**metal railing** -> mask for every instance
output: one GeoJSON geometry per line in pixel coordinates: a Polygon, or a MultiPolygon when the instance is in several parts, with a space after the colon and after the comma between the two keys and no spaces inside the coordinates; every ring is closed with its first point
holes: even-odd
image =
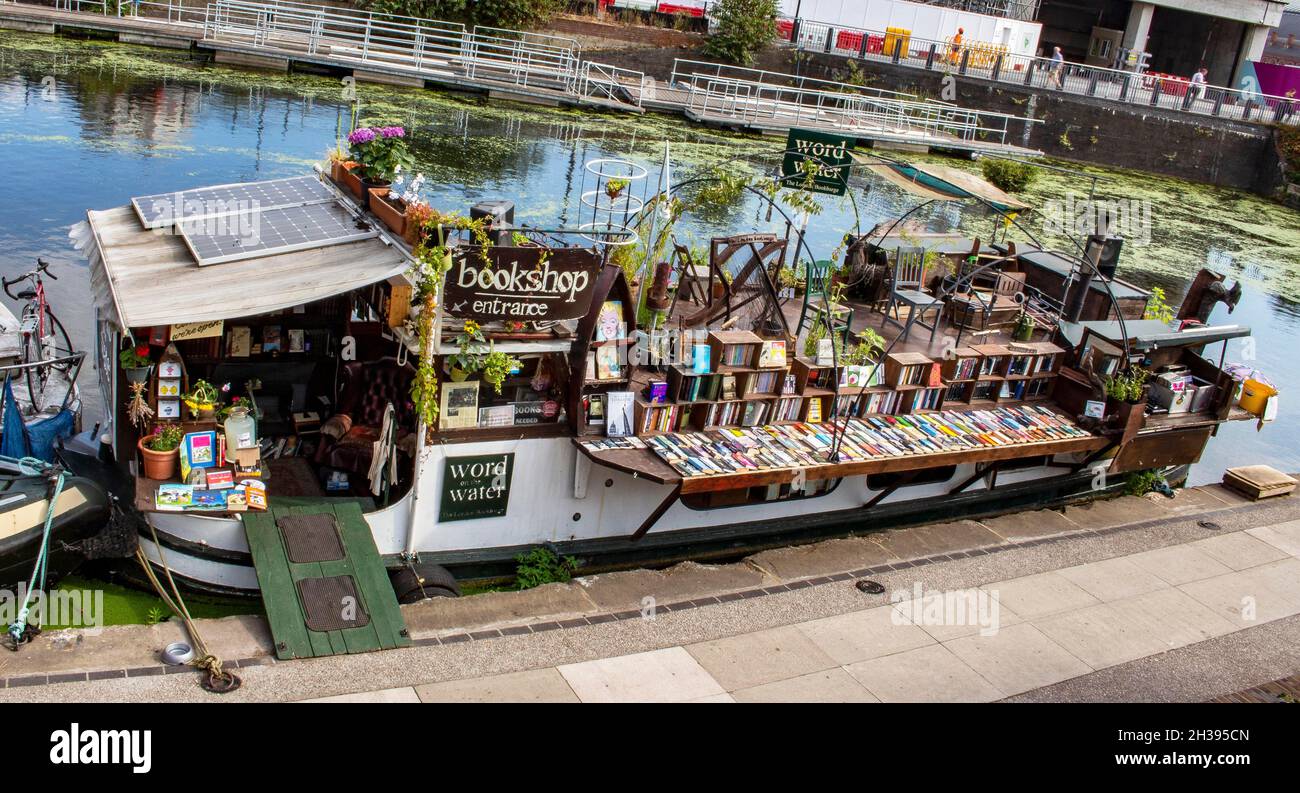
{"type": "Polygon", "coordinates": [[[1032,119],[960,108],[946,103],[869,96],[855,93],[825,91],[701,74],[692,76],[679,86],[687,90],[687,109],[700,117],[720,118],[768,127],[830,128],[859,134],[876,133],[933,144],[956,141],[1008,145],[1012,124],[1042,123],[1032,119]]]}
{"type": "Polygon", "coordinates": [[[733,79],[757,83],[786,85],[794,88],[821,91],[856,93],[874,97],[889,97],[901,99],[917,99],[917,95],[864,86],[750,68],[679,58],[675,58],[669,84],[685,83],[695,76],[704,76],[733,79]]]}
{"type": "Polygon", "coordinates": [[[1193,84],[1190,80],[1175,76],[1134,72],[1074,63],[1055,63],[1049,58],[1011,53],[999,45],[970,41],[959,44],[920,38],[896,31],[876,31],[784,18],[778,21],[779,36],[799,49],[958,75],[1106,100],[1124,104],[1164,109],[1235,120],[1263,123],[1298,123],[1296,98],[1277,96],[1219,86],[1193,84]]]}

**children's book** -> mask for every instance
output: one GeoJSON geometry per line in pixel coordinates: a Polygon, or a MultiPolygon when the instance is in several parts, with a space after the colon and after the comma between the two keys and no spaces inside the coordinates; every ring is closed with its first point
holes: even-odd
{"type": "Polygon", "coordinates": [[[599,314],[595,334],[595,341],[611,341],[625,339],[627,335],[624,321],[621,301],[611,299],[603,304],[599,314]]]}
{"type": "Polygon", "coordinates": [[[193,502],[194,491],[191,486],[182,484],[167,483],[159,485],[155,498],[155,508],[164,511],[181,511],[189,507],[193,502]]]}
{"type": "Polygon", "coordinates": [[[190,433],[185,436],[179,450],[179,455],[181,474],[181,479],[188,481],[191,468],[209,468],[218,465],[218,449],[217,434],[214,430],[205,432],[190,433]]]}

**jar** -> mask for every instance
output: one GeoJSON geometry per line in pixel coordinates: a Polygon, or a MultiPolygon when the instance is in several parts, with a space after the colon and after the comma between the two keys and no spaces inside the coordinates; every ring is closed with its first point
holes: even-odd
{"type": "Polygon", "coordinates": [[[228,452],[243,449],[255,448],[257,444],[256,431],[254,419],[250,416],[248,408],[243,406],[232,407],[224,424],[225,439],[228,452]]]}

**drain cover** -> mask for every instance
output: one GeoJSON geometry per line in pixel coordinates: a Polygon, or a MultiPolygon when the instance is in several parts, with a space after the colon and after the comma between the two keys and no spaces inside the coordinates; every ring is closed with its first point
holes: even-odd
{"type": "Polygon", "coordinates": [[[339,576],[302,579],[297,582],[299,596],[306,616],[305,623],[310,630],[322,632],[362,627],[369,624],[370,619],[358,596],[355,581],[352,576],[339,576]]]}
{"type": "Polygon", "coordinates": [[[855,585],[858,590],[867,594],[880,594],[885,591],[885,587],[876,581],[863,579],[856,582],[855,585]]]}
{"type": "Polygon", "coordinates": [[[1197,525],[1202,528],[1213,531],[1218,531],[1222,529],[1220,525],[1212,521],[1206,520],[1201,520],[1196,523],[1197,525]]]}

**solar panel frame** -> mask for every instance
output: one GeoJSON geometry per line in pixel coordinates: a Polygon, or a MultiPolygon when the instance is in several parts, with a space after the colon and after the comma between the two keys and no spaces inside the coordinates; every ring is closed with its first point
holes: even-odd
{"type": "Polygon", "coordinates": [[[233,183],[131,198],[131,204],[145,229],[158,229],[172,227],[191,220],[221,217],[248,211],[250,203],[256,201],[256,206],[264,211],[336,201],[334,194],[316,176],[300,176],[254,182],[233,183]],[[184,212],[190,202],[198,202],[205,210],[186,216],[184,212]],[[175,207],[179,201],[182,211],[180,219],[176,217],[175,207]]]}
{"type": "MultiPolygon", "coordinates": [[[[208,229],[198,227],[219,218],[188,218],[179,229],[179,234],[199,265],[206,266],[252,259],[376,238],[380,232],[368,221],[358,221],[352,212],[336,202],[255,210],[259,240],[252,246],[245,243],[242,236],[234,233],[208,233],[208,229]],[[359,222],[365,228],[357,228],[359,222]]],[[[236,228],[248,228],[242,223],[236,228]]]]}

